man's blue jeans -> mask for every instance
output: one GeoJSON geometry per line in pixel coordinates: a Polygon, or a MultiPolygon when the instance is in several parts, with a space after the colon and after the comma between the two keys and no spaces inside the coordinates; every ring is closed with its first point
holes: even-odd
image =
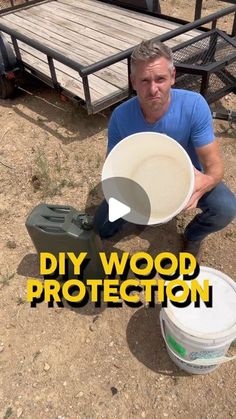
{"type": "MultiPolygon", "coordinates": [[[[228,225],[233,220],[236,215],[236,198],[232,192],[228,188],[225,184],[221,182],[214,188],[203,196],[198,202],[198,206],[202,211],[201,213],[196,215],[193,219],[187,226],[184,233],[185,239],[192,241],[196,241],[204,239],[208,234],[213,233],[222,229],[228,225]]],[[[114,222],[110,222],[108,218],[108,203],[104,200],[99,207],[95,215],[94,224],[95,222],[95,227],[101,238],[109,238],[116,234],[126,222],[124,219],[119,219],[114,222]]]]}

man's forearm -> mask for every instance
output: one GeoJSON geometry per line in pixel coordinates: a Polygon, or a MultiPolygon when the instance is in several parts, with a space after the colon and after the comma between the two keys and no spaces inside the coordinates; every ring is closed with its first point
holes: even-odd
{"type": "Polygon", "coordinates": [[[197,150],[197,153],[203,168],[203,172],[205,176],[201,179],[202,181],[202,185],[205,190],[205,192],[209,191],[213,188],[222,180],[224,173],[224,166],[219,147],[219,141],[215,140],[212,144],[207,145],[197,150]]]}
{"type": "Polygon", "coordinates": [[[220,159],[220,161],[213,163],[215,164],[209,165],[206,169],[205,167],[204,173],[207,178],[206,179],[206,188],[207,188],[206,192],[211,190],[213,188],[223,179],[224,171],[224,166],[222,161],[220,159]]]}

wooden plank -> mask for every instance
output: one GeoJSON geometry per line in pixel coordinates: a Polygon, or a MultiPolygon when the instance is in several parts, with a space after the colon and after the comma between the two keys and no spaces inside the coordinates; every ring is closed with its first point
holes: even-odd
{"type": "MultiPolygon", "coordinates": [[[[22,28],[19,23],[12,22],[17,20],[17,16],[6,16],[2,17],[3,21],[11,23],[11,27],[19,31],[29,37],[32,38],[32,37],[42,43],[42,39],[44,41],[44,45],[48,45],[47,46],[57,50],[66,56],[76,61],[78,61],[82,64],[86,65],[91,62],[77,53],[68,53],[68,44],[66,50],[65,46],[61,48],[61,42],[53,37],[50,38],[50,40],[45,38],[45,33],[42,37],[40,34],[37,35],[29,30],[22,28]]],[[[117,71],[117,63],[107,68],[103,69],[96,73],[97,77],[95,80],[99,85],[99,88],[104,89],[108,94],[114,92],[114,87],[122,88],[126,86],[127,82],[127,78],[123,75],[127,73],[127,66],[123,65],[121,71],[117,71]]],[[[84,52],[88,54],[88,50],[84,49],[84,52]]],[[[122,63],[118,63],[119,67],[122,63]]]]}
{"type": "MultiPolygon", "coordinates": [[[[120,87],[115,86],[105,81],[99,77],[99,72],[97,72],[96,75],[89,75],[89,81],[91,89],[96,91],[99,95],[100,98],[105,95],[108,95],[121,90],[127,88],[128,78],[126,82],[120,82],[120,87]]],[[[33,48],[30,47],[23,43],[19,42],[24,51],[29,52],[33,55],[34,58],[38,58],[42,59],[46,64],[48,71],[44,73],[47,75],[49,74],[49,67],[47,63],[46,55],[33,48]]],[[[74,79],[77,75],[77,80],[81,80],[80,76],[75,71],[64,65],[60,63],[55,60],[56,65],[56,69],[63,69],[66,75],[73,75],[74,79]]],[[[33,65],[32,59],[27,64],[33,65]]]]}
{"type": "MultiPolygon", "coordinates": [[[[69,9],[73,12],[81,13],[85,11],[89,12],[91,15],[104,16],[117,21],[121,21],[131,26],[151,32],[156,33],[160,27],[162,27],[168,30],[171,29],[175,29],[178,25],[169,25],[168,22],[160,19],[159,20],[151,19],[142,19],[130,11],[126,10],[126,13],[121,13],[124,11],[121,9],[113,9],[112,5],[108,5],[111,7],[103,8],[102,5],[95,1],[91,4],[87,3],[82,0],[80,2],[76,2],[72,0],[60,0],[56,2],[58,3],[57,7],[64,5],[64,10],[69,10],[69,9]]],[[[145,16],[143,13],[141,17],[145,16]]]]}
{"type": "Polygon", "coordinates": [[[151,38],[155,36],[155,32],[143,30],[129,25],[120,21],[121,22],[99,15],[93,14],[90,12],[81,9],[79,13],[73,10],[73,14],[71,11],[67,11],[63,8],[60,8],[61,4],[56,2],[52,2],[54,3],[45,4],[37,6],[37,9],[43,11],[43,10],[51,12],[53,7],[54,13],[56,12],[57,16],[64,17],[62,18],[70,20],[73,22],[86,24],[90,23],[95,25],[94,29],[98,23],[102,26],[104,25],[110,29],[110,31],[116,34],[122,31],[126,34],[128,40],[130,35],[132,35],[140,39],[144,37],[151,38]]]}
{"type": "MultiPolygon", "coordinates": [[[[54,61],[55,68],[58,81],[59,83],[73,94],[85,100],[82,80],[76,71],[55,60],[54,61]]],[[[45,54],[19,41],[18,41],[23,61],[27,64],[40,71],[47,76],[51,78],[49,68],[45,54]]],[[[104,98],[109,95],[105,89],[97,82],[98,77],[94,75],[88,76],[90,89],[91,99],[93,103],[100,101],[104,98]]],[[[122,89],[113,89],[113,92],[110,94],[118,94],[122,91],[128,89],[128,80],[127,83],[122,89]]],[[[10,36],[6,34],[6,38],[11,45],[11,40],[10,36]]]]}
{"type": "Polygon", "coordinates": [[[32,8],[28,11],[32,14],[31,15],[38,19],[39,25],[42,19],[44,19],[50,22],[56,23],[58,25],[64,30],[66,28],[72,31],[82,33],[86,36],[86,28],[93,29],[95,31],[100,32],[101,36],[104,33],[110,36],[111,34],[117,38],[126,42],[131,42],[135,45],[141,41],[142,37],[133,36],[132,34],[128,34],[122,31],[112,31],[110,27],[93,21],[91,23],[89,19],[82,18],[78,19],[78,23],[68,19],[68,17],[63,19],[63,14],[59,17],[55,15],[53,9],[48,11],[43,11],[38,9],[39,6],[36,7],[32,8]]]}
{"type": "MultiPolygon", "coordinates": [[[[105,46],[114,47],[122,51],[129,48],[133,45],[130,41],[128,42],[118,40],[111,35],[113,34],[107,35],[93,30],[89,28],[84,26],[80,26],[81,30],[82,31],[78,30],[78,24],[76,32],[72,30],[65,26],[64,27],[63,35],[68,39],[74,40],[86,46],[89,38],[93,41],[91,45],[97,48],[101,47],[101,43],[103,48],[105,46]],[[83,31],[83,34],[80,32],[83,31]]],[[[24,17],[28,20],[34,23],[39,24],[39,18],[34,16],[28,13],[25,10],[14,14],[18,16],[24,17]]],[[[48,24],[52,31],[58,33],[62,34],[61,26],[55,22],[50,21],[48,24]]],[[[40,26],[46,27],[48,20],[45,18],[40,20],[40,26]]]]}
{"type": "MultiPolygon", "coordinates": [[[[117,53],[122,50],[122,47],[114,47],[109,44],[105,44],[94,39],[88,40],[88,38],[82,34],[74,32],[66,28],[63,33],[60,26],[56,25],[51,22],[50,23],[44,20],[40,21],[40,27],[46,34],[55,36],[58,39],[65,43],[70,43],[67,41],[72,41],[73,47],[76,48],[81,45],[88,47],[97,52],[97,51],[101,52],[105,56],[109,56],[117,53]]],[[[22,26],[27,28],[31,28],[35,30],[39,26],[38,21],[35,17],[33,17],[28,13],[16,13],[13,15],[19,17],[17,18],[25,19],[25,24],[23,21],[22,26]]]]}
{"type": "MultiPolygon", "coordinates": [[[[25,44],[20,41],[18,41],[19,46],[23,62],[42,72],[45,75],[51,78],[50,73],[49,67],[47,63],[46,56],[42,53],[29,46],[25,44]]],[[[66,74],[67,68],[64,69],[65,66],[58,62],[54,61],[58,82],[65,88],[71,91],[71,87],[73,84],[73,93],[79,97],[84,99],[83,85],[80,79],[76,80],[74,77],[70,77],[66,74]],[[59,68],[63,69],[65,71],[60,71],[59,68]]],[[[95,101],[100,98],[99,94],[91,89],[92,95],[95,101]]],[[[6,34],[5,36],[11,46],[11,37],[6,34]]],[[[76,72],[73,73],[77,74],[76,72]]]]}
{"type": "MultiPolygon", "coordinates": [[[[82,1],[76,3],[72,1],[58,1],[56,5],[56,9],[60,8],[62,10],[69,11],[69,12],[88,17],[88,14],[92,18],[102,19],[105,23],[109,23],[108,22],[107,18],[112,28],[115,22],[121,22],[126,24],[130,27],[138,28],[138,32],[141,29],[147,32],[154,34],[160,29],[157,23],[149,23],[139,20],[138,23],[136,18],[128,15],[121,15],[118,11],[114,12],[111,8],[108,10],[98,7],[96,3],[92,5],[87,4],[82,1]]],[[[47,6],[52,6],[51,4],[47,6]]]]}
{"type": "MultiPolygon", "coordinates": [[[[32,39],[43,40],[44,44],[50,46],[54,43],[54,48],[59,51],[64,55],[79,60],[82,65],[87,65],[100,60],[106,57],[106,55],[99,52],[96,52],[87,48],[80,48],[79,44],[76,45],[76,52],[75,49],[75,44],[72,40],[63,39],[63,36],[57,34],[51,31],[50,30],[50,26],[48,23],[48,30],[46,31],[40,29],[40,25],[31,24],[26,20],[14,14],[3,17],[2,20],[8,22],[13,27],[22,33],[28,36],[32,39]]],[[[61,29],[61,35],[63,32],[61,29]]]]}
{"type": "MultiPolygon", "coordinates": [[[[131,42],[131,39],[127,42],[121,40],[113,37],[110,30],[109,36],[103,33],[94,30],[82,25],[73,30],[76,31],[76,34],[73,33],[70,23],[68,29],[68,25],[65,20],[64,27],[66,27],[66,32],[64,33],[69,39],[73,39],[72,36],[74,35],[80,38],[76,41],[83,45],[86,43],[86,39],[90,39],[101,42],[106,45],[114,46],[122,51],[136,45],[136,42],[131,42]],[[82,30],[84,35],[80,35],[82,30]]],[[[180,42],[183,42],[189,39],[187,34],[184,34],[177,37],[174,42],[168,41],[170,46],[174,46],[180,42]]],[[[23,16],[27,14],[27,19],[37,19],[37,23],[39,23],[39,16],[35,17],[32,17],[32,14],[28,14],[25,10],[17,14],[23,16]]],[[[47,17],[52,19],[50,21],[50,28],[54,27],[58,30],[59,24],[55,25],[55,16],[51,14],[47,17]]],[[[182,25],[172,24],[171,22],[171,29],[175,28],[175,25],[180,26],[182,25]]],[[[44,20],[48,19],[44,16],[43,20],[40,20],[40,26],[44,20]]],[[[83,0],[83,3],[89,1],[91,0],[83,0]]],[[[188,33],[192,33],[196,34],[194,30],[188,33]]],[[[122,13],[127,11],[126,10],[122,10],[122,13]]],[[[160,23],[164,20],[159,19],[160,23]]],[[[110,8],[110,4],[106,7],[110,8]]],[[[140,17],[140,13],[136,14],[140,17]]],[[[197,30],[196,32],[198,35],[199,33],[197,30]]],[[[145,15],[143,15],[145,20],[145,15]]],[[[151,19],[156,19],[155,17],[151,19]]],[[[90,47],[93,48],[93,45],[90,47]]],[[[146,17],[149,18],[149,16],[146,17]]]]}
{"type": "MultiPolygon", "coordinates": [[[[168,21],[168,20],[157,17],[150,16],[143,13],[124,9],[118,6],[104,3],[94,0],[80,0],[81,7],[87,7],[84,5],[89,5],[89,7],[96,8],[97,13],[99,8],[102,15],[105,10],[111,11],[119,16],[121,20],[124,16],[135,17],[137,25],[139,28],[140,22],[147,22],[156,25],[157,23],[159,27],[165,28],[169,30],[173,30],[184,25],[174,22],[168,21]]],[[[179,35],[171,40],[165,42],[170,48],[183,42],[188,41],[198,35],[202,33],[199,29],[194,29],[181,35],[179,35]]],[[[71,3],[75,5],[78,4],[76,0],[57,0],[58,2],[67,3],[71,3]]]]}
{"type": "MultiPolygon", "coordinates": [[[[40,8],[46,10],[51,11],[47,17],[52,20],[54,20],[56,15],[51,12],[57,7],[57,15],[66,18],[64,25],[72,29],[72,23],[81,24],[92,27],[92,28],[102,32],[111,33],[119,39],[120,37],[125,40],[129,39],[132,43],[133,46],[138,44],[144,39],[150,39],[169,31],[162,27],[156,27],[156,33],[152,32],[138,30],[137,29],[126,24],[126,28],[129,32],[129,34],[122,30],[114,29],[114,26],[119,27],[120,23],[118,22],[111,24],[111,18],[105,21],[110,23],[104,24],[104,18],[100,15],[100,23],[97,17],[98,16],[94,15],[94,19],[89,19],[89,15],[91,18],[91,13],[89,12],[85,15],[88,17],[83,17],[84,12],[77,14],[76,12],[72,13],[65,12],[59,13],[58,2],[56,7],[54,2],[50,2],[49,4],[37,6],[38,13],[40,8]],[[134,38],[134,33],[136,34],[134,38]]],[[[173,44],[171,41],[170,46],[189,40],[189,35],[183,34],[175,38],[173,44]]],[[[36,13],[36,8],[30,10],[31,13],[36,13]]],[[[60,19],[60,24],[63,24],[63,23],[60,19]]],[[[137,27],[139,26],[139,22],[137,22],[137,27]]],[[[74,27],[73,30],[77,30],[74,27]]]]}
{"type": "MultiPolygon", "coordinates": [[[[79,2],[76,0],[57,0],[58,3],[63,3],[67,5],[72,5],[80,9],[84,9],[101,15],[110,17],[128,23],[132,25],[133,24],[144,29],[147,29],[146,22],[147,24],[165,28],[168,30],[173,30],[183,25],[156,17],[150,16],[140,12],[131,11],[117,6],[104,3],[94,0],[80,0],[79,2]]],[[[185,34],[191,37],[199,35],[200,32],[197,30],[192,30],[185,34]]]]}
{"type": "MultiPolygon", "coordinates": [[[[66,8],[62,10],[67,10],[67,7],[73,5],[74,13],[84,14],[83,9],[84,7],[91,15],[94,14],[95,16],[100,15],[102,19],[105,14],[113,19],[125,21],[130,25],[133,25],[138,28],[143,27],[143,29],[148,31],[148,29],[156,32],[151,38],[147,37],[141,39],[150,39],[157,36],[165,33],[175,29],[184,25],[165,20],[160,18],[150,16],[137,12],[130,11],[126,9],[123,9],[117,6],[103,3],[95,0],[80,0],[80,3],[76,0],[57,0],[57,9],[58,7],[58,3],[65,4],[66,8]],[[144,22],[148,22],[148,26],[144,23],[144,22]],[[126,20],[125,16],[129,16],[126,20]],[[77,12],[75,11],[77,8],[77,12]]],[[[188,41],[194,37],[200,34],[201,32],[197,30],[192,30],[188,32],[177,36],[166,42],[167,45],[171,48],[180,43],[188,41]]],[[[49,8],[52,4],[52,3],[45,5],[49,8]]],[[[135,46],[136,44],[131,45],[135,46]]]]}
{"type": "MultiPolygon", "coordinates": [[[[119,52],[119,50],[110,48],[104,51],[101,54],[94,50],[90,51],[88,47],[88,40],[86,45],[86,37],[83,38],[82,46],[80,43],[80,39],[72,32],[73,36],[68,39],[66,35],[67,31],[62,31],[61,27],[57,28],[57,27],[52,30],[51,26],[48,22],[38,25],[35,18],[33,23],[27,19],[29,18],[24,19],[17,14],[12,15],[14,16],[8,16],[4,19],[14,24],[18,25],[22,28],[27,30],[31,32],[31,38],[35,33],[37,37],[40,35],[43,39],[54,42],[56,47],[58,45],[63,47],[66,54],[69,48],[75,52],[80,58],[80,62],[86,65],[92,62],[87,59],[88,55],[96,62],[108,56],[119,52]]],[[[120,75],[121,81],[124,77],[124,73],[126,70],[126,63],[120,62],[113,66],[112,70],[116,73],[120,75]]],[[[96,50],[100,47],[100,51],[103,46],[99,42],[95,42],[93,46],[96,50]]]]}

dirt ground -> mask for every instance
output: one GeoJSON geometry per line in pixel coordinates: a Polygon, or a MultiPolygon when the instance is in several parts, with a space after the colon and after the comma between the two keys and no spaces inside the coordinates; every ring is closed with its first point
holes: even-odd
{"type": "MultiPolygon", "coordinates": [[[[62,100],[55,92],[38,82],[26,79],[14,100],[0,101],[0,171],[1,175],[0,194],[0,219],[1,223],[0,264],[0,418],[90,419],[167,418],[186,418],[219,419],[236,418],[236,369],[234,363],[224,364],[209,375],[191,376],[177,368],[169,358],[162,338],[158,319],[159,307],[133,309],[125,305],[121,308],[95,308],[90,304],[80,309],[64,308],[48,308],[44,302],[33,309],[26,301],[26,278],[39,276],[38,257],[25,227],[25,220],[30,211],[41,202],[70,205],[79,210],[84,210],[90,190],[99,182],[106,151],[107,126],[110,110],[89,118],[81,107],[62,100]]],[[[139,235],[133,230],[117,243],[106,243],[106,250],[119,249],[132,253],[143,250],[148,251],[154,256],[162,251],[177,251],[180,245],[180,234],[193,215],[194,211],[180,216],[158,229],[147,228],[139,235]]],[[[236,280],[236,231],[234,222],[224,230],[209,237],[206,242],[202,265],[217,268],[236,280]]],[[[225,166],[225,181],[236,193],[236,130],[226,122],[215,121],[215,131],[220,140],[225,166]]],[[[162,0],[164,12],[189,6],[187,1],[183,0],[169,2],[162,0]]],[[[228,109],[235,108],[235,97],[230,95],[220,103],[228,109]]],[[[205,6],[204,13],[213,9],[215,1],[207,0],[205,6]]]]}

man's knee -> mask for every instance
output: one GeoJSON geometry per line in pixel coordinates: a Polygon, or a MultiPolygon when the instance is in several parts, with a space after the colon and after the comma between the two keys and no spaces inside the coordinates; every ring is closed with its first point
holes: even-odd
{"type": "Polygon", "coordinates": [[[229,201],[229,204],[227,208],[227,215],[230,221],[232,221],[236,216],[236,199],[235,196],[231,203],[229,201]]]}
{"type": "Polygon", "coordinates": [[[235,218],[236,214],[236,199],[233,195],[229,195],[227,200],[226,198],[221,200],[218,200],[215,206],[215,208],[216,214],[226,219],[230,222],[231,221],[235,218]]]}
{"type": "Polygon", "coordinates": [[[236,197],[229,190],[229,193],[223,195],[213,202],[211,206],[210,205],[209,210],[212,214],[214,216],[223,224],[221,225],[226,225],[233,221],[233,220],[236,216],[236,197]]]}
{"type": "Polygon", "coordinates": [[[236,198],[232,192],[228,188],[224,183],[220,183],[220,184],[202,198],[199,202],[199,207],[206,213],[218,219],[222,219],[223,222],[227,224],[235,218],[236,214],[236,198]]]}

